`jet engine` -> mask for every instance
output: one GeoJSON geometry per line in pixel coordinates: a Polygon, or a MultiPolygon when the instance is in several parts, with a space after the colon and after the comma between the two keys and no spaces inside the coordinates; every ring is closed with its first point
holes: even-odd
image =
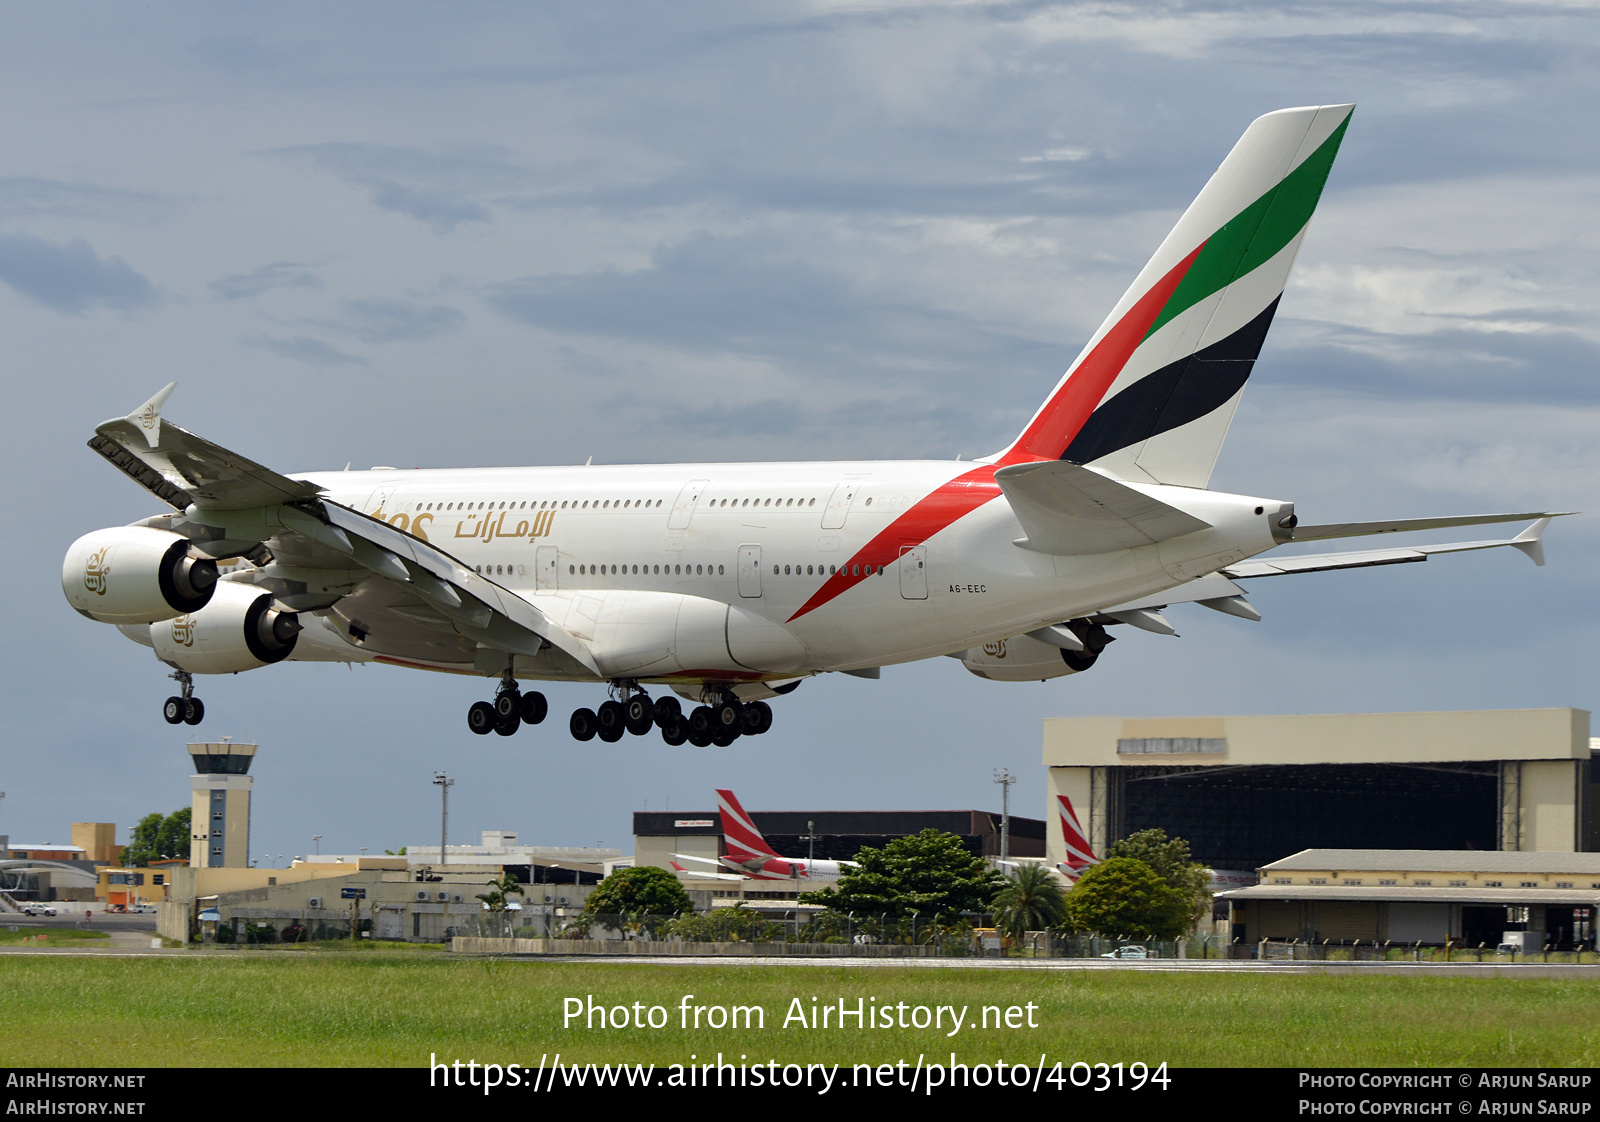
{"type": "Polygon", "coordinates": [[[219,578],[215,561],[190,555],[190,541],[171,532],[136,526],[102,529],[79,538],[68,550],[63,562],[62,587],[68,602],[83,615],[100,622],[115,624],[150,624],[204,608],[211,600],[219,578]]]}
{"type": "Polygon", "coordinates": [[[282,661],[293,652],[302,627],[297,613],[277,606],[272,595],[251,586],[227,581],[218,583],[210,603],[200,610],[150,625],[150,642],[160,660],[189,673],[212,674],[237,673],[282,661]]]}
{"type": "Polygon", "coordinates": [[[974,675],[997,681],[1039,681],[1068,675],[1089,669],[1097,660],[1101,651],[1114,639],[1100,626],[1084,620],[1075,620],[1060,626],[1076,635],[1084,649],[1071,650],[1023,635],[967,649],[961,655],[964,666],[974,675]]]}

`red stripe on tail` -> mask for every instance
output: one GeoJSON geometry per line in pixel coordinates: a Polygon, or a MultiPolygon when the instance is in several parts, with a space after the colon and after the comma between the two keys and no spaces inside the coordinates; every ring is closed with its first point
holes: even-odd
{"type": "Polygon", "coordinates": [[[1000,467],[1015,463],[1059,459],[1108,391],[1205,245],[1201,243],[1149,289],[1085,356],[1063,386],[1041,410],[1000,462],[1000,467]]]}
{"type": "Polygon", "coordinates": [[[719,811],[724,833],[724,837],[731,855],[737,850],[743,850],[749,854],[773,857],[779,856],[766,841],[730,790],[718,789],[719,811]]]}

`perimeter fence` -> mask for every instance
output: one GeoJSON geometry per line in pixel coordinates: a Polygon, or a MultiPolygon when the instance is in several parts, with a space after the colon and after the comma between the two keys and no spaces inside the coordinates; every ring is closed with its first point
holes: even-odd
{"type": "Polygon", "coordinates": [[[1197,959],[1293,962],[1556,963],[1589,964],[1600,962],[1594,950],[1542,950],[1512,953],[1489,947],[1345,941],[1266,940],[1250,943],[1213,935],[1177,940],[1143,940],[1130,937],[1033,931],[1014,936],[980,924],[988,917],[956,916],[937,917],[822,913],[808,916],[774,918],[749,909],[735,907],[682,915],[628,914],[558,915],[554,909],[490,912],[462,919],[447,931],[447,937],[469,941],[455,944],[458,949],[484,953],[669,954],[752,954],[838,956],[1160,960],[1197,959]]]}

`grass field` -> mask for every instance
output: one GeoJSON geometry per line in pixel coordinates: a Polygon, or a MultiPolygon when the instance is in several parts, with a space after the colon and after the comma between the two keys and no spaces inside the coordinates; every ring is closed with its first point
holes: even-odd
{"type": "Polygon", "coordinates": [[[42,942],[52,945],[70,944],[87,940],[109,940],[109,934],[104,931],[93,931],[67,927],[19,926],[17,931],[8,930],[4,927],[0,927],[0,945],[17,945],[30,942],[42,942]]]}
{"type": "Polygon", "coordinates": [[[1595,982],[1549,979],[1150,973],[1136,970],[1051,973],[818,967],[696,967],[455,959],[415,951],[354,954],[287,952],[269,957],[142,957],[8,956],[0,959],[0,1066],[423,1065],[433,1052],[444,1058],[535,1065],[546,1051],[572,1061],[671,1063],[741,1052],[752,1061],[856,1063],[957,1055],[965,1061],[1143,1061],[1181,1066],[1391,1066],[1436,1065],[1596,1066],[1600,1061],[1595,982]],[[932,1028],[780,1027],[796,996],[809,1013],[811,1000],[968,1006],[968,1025],[952,1039],[932,1028]],[[661,1005],[669,1027],[605,1029],[562,1026],[563,998],[591,995],[602,1005],[661,1005]],[[681,1029],[678,1008],[683,994],[697,994],[694,1005],[761,1005],[765,1029],[681,1029]],[[982,1006],[1022,1007],[1034,1002],[1037,1028],[972,1028],[982,1006]]]}

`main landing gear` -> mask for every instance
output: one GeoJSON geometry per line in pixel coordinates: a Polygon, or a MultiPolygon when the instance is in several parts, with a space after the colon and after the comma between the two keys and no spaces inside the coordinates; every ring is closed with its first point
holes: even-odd
{"type": "Polygon", "coordinates": [[[513,735],[522,724],[536,725],[544,720],[548,712],[548,704],[544,695],[538,692],[522,694],[509,667],[503,675],[501,684],[493,702],[479,701],[470,706],[468,714],[468,727],[474,734],[483,735],[493,732],[503,736],[513,735]]]}
{"type": "Polygon", "coordinates": [[[181,695],[170,697],[164,702],[163,715],[166,722],[173,725],[184,723],[194,726],[200,724],[203,719],[205,710],[201,700],[193,696],[193,686],[192,675],[188,672],[179,670],[168,676],[180,683],[181,695]]]}
{"type": "Polygon", "coordinates": [[[764,702],[742,703],[731,692],[723,691],[708,704],[700,705],[685,716],[677,698],[669,694],[652,702],[636,684],[625,683],[612,687],[622,695],[603,702],[597,710],[579,709],[571,715],[569,727],[574,739],[588,741],[596,737],[607,743],[616,743],[626,733],[643,736],[653,726],[660,729],[664,742],[674,747],[688,742],[700,747],[714,745],[729,747],[740,735],[757,735],[770,730],[773,719],[772,709],[764,702]]]}

